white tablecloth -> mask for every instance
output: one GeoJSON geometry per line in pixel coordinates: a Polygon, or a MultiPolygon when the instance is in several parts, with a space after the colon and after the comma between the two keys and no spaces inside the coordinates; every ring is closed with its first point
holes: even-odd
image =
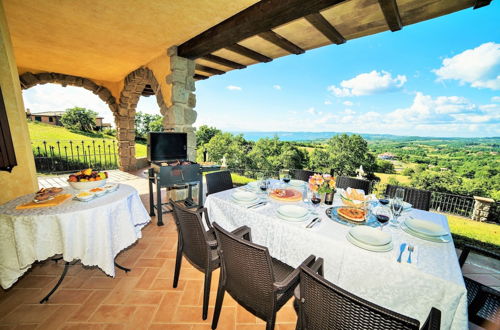
{"type": "MultiPolygon", "coordinates": [[[[88,202],[69,200],[58,206],[54,207],[20,210],[16,210],[15,206],[29,201],[33,198],[33,194],[21,197],[0,206],[0,284],[5,290],[13,285],[31,266],[34,262],[44,260],[57,254],[62,254],[64,260],[69,262],[78,259],[86,266],[97,266],[110,276],[115,276],[114,258],[122,250],[126,248],[142,237],[141,229],[151,220],[141,201],[135,188],[124,184],[120,184],[118,190],[97,198],[88,202]]],[[[75,193],[71,188],[67,187],[64,192],[75,193]]]]}
{"type": "MultiPolygon", "coordinates": [[[[364,250],[353,245],[345,238],[350,227],[334,222],[325,215],[326,205],[317,209],[323,220],[311,229],[304,228],[309,222],[293,223],[282,220],[275,215],[276,208],[286,203],[274,201],[263,207],[251,209],[236,204],[230,200],[233,189],[208,196],[205,204],[211,222],[216,222],[230,231],[245,224],[251,228],[253,241],[268,248],[272,256],[292,266],[296,267],[311,254],[324,258],[325,276],[328,280],[350,292],[389,309],[419,320],[423,325],[432,306],[438,308],[442,314],[441,329],[468,329],[466,290],[453,243],[435,243],[416,238],[398,229],[391,231],[395,248],[389,252],[379,253],[364,250]],[[402,241],[418,246],[418,261],[416,265],[400,264],[395,261],[402,241]]],[[[449,229],[446,217],[442,215],[413,209],[412,216],[433,221],[449,229]]],[[[340,205],[340,200],[336,199],[333,205],[340,205]]]]}

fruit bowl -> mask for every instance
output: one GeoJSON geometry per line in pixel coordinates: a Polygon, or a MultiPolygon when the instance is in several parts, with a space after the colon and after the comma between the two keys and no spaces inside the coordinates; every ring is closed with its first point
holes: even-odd
{"type": "Polygon", "coordinates": [[[105,185],[107,180],[105,179],[97,181],[79,182],[74,182],[68,181],[69,185],[74,189],[79,190],[88,190],[103,186],[104,185],[105,185]]]}

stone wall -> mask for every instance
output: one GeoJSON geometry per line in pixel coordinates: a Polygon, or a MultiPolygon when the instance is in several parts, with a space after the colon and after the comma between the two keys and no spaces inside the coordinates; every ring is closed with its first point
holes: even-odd
{"type": "Polygon", "coordinates": [[[493,199],[484,197],[474,196],[475,204],[474,202],[474,207],[472,215],[472,220],[479,221],[487,221],[488,219],[490,210],[492,206],[495,201],[493,199]]]}

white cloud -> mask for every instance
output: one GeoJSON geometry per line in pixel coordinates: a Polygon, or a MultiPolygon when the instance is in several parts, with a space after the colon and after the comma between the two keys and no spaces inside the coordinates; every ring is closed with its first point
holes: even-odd
{"type": "Polygon", "coordinates": [[[345,101],[344,100],[343,105],[348,106],[352,106],[355,104],[353,102],[349,101],[345,101]]]}
{"type": "Polygon", "coordinates": [[[282,87],[279,85],[274,85],[273,88],[277,90],[282,90],[282,87]]]}
{"type": "Polygon", "coordinates": [[[478,88],[486,88],[494,90],[500,90],[500,44],[492,42],[487,42],[473,49],[466,50],[461,53],[449,58],[444,59],[440,68],[432,71],[438,76],[438,81],[450,80],[458,80],[462,85],[468,83],[471,87],[478,88]]]}
{"type": "Polygon", "coordinates": [[[348,115],[352,115],[356,113],[356,112],[351,109],[345,109],[343,112],[343,114],[348,115]]]}
{"type": "Polygon", "coordinates": [[[500,104],[500,96],[495,96],[491,98],[491,101],[494,102],[499,102],[500,104]]]}
{"type": "Polygon", "coordinates": [[[333,103],[329,100],[325,100],[324,103],[326,105],[330,105],[333,103]]]}
{"type": "Polygon", "coordinates": [[[322,112],[321,111],[317,111],[314,107],[311,107],[307,109],[306,112],[312,115],[322,115],[322,112]]]}
{"type": "Polygon", "coordinates": [[[339,87],[332,85],[327,88],[328,90],[338,97],[346,97],[368,95],[376,94],[393,91],[399,89],[406,83],[407,79],[405,75],[397,75],[394,79],[389,72],[383,71],[379,72],[374,70],[368,73],[363,73],[349,80],[345,80],[341,82],[339,87]]]}
{"type": "Polygon", "coordinates": [[[228,90],[237,91],[241,91],[242,89],[241,87],[233,85],[229,85],[226,87],[228,90]]]}

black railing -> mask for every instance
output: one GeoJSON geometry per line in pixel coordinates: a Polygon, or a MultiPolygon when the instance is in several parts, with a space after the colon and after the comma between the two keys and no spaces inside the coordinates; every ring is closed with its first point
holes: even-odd
{"type": "Polygon", "coordinates": [[[101,140],[59,140],[55,141],[45,140],[33,140],[31,141],[37,172],[42,173],[60,173],[80,170],[83,168],[92,168],[97,170],[114,169],[118,168],[117,149],[117,145],[115,140],[109,140],[103,139],[101,140]]]}
{"type": "Polygon", "coordinates": [[[474,207],[474,198],[470,196],[447,194],[449,193],[434,192],[433,190],[431,197],[431,201],[430,208],[439,212],[448,213],[461,216],[470,218],[472,215],[474,207]]]}

